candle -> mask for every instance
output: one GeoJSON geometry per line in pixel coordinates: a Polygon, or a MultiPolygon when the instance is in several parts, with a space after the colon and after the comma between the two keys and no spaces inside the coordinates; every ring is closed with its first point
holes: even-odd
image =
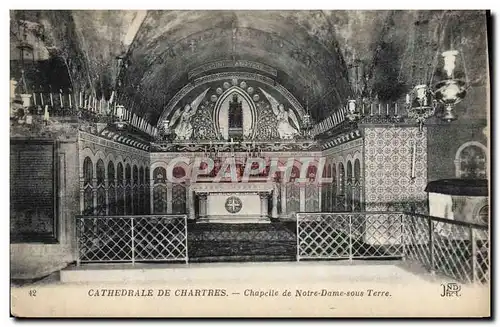
{"type": "Polygon", "coordinates": [[[407,92],[406,97],[406,104],[410,104],[410,96],[407,92]]]}
{"type": "Polygon", "coordinates": [[[381,115],[381,105],[379,102],[378,107],[378,115],[381,115]]]}
{"type": "Polygon", "coordinates": [[[53,96],[51,92],[50,95],[50,101],[52,108],[54,106],[53,103],[53,96]]]}
{"type": "Polygon", "coordinates": [[[85,99],[84,105],[85,106],[83,107],[88,109],[88,101],[89,100],[85,99]]]}
{"type": "Polygon", "coordinates": [[[36,106],[37,105],[36,100],[36,93],[33,93],[34,105],[36,106]]]}
{"type": "Polygon", "coordinates": [[[60,88],[59,98],[60,102],[60,107],[62,108],[63,106],[63,102],[62,91],[60,88]]]}
{"type": "Polygon", "coordinates": [[[68,96],[69,102],[69,107],[71,108],[72,107],[71,94],[71,92],[68,96]]]}
{"type": "Polygon", "coordinates": [[[395,106],[395,114],[397,117],[398,111],[398,104],[396,101],[395,106]]]}
{"type": "Polygon", "coordinates": [[[48,105],[46,105],[45,108],[44,116],[43,120],[46,121],[48,121],[50,116],[49,117],[48,105]]]}
{"type": "Polygon", "coordinates": [[[41,105],[44,106],[44,104],[43,93],[40,93],[41,101],[41,105]]]}
{"type": "Polygon", "coordinates": [[[363,102],[362,107],[362,114],[364,117],[365,111],[365,105],[363,102]]]}
{"type": "Polygon", "coordinates": [[[82,97],[82,93],[80,90],[79,95],[79,107],[82,107],[83,102],[82,97]]]}
{"type": "Polygon", "coordinates": [[[370,106],[370,116],[373,116],[373,103],[371,103],[370,106]]]}

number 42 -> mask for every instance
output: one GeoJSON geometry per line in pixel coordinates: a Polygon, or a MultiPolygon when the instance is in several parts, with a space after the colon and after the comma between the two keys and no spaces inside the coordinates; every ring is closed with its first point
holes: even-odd
{"type": "Polygon", "coordinates": [[[29,296],[34,297],[36,297],[36,293],[37,291],[33,289],[29,291],[29,296]]]}

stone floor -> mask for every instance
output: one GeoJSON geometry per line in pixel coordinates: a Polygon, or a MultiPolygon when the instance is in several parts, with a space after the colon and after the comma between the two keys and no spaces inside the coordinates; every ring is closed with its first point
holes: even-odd
{"type": "Polygon", "coordinates": [[[395,283],[401,284],[408,283],[440,283],[451,280],[445,277],[433,275],[419,266],[400,261],[368,261],[358,260],[353,262],[345,261],[275,262],[201,263],[177,264],[152,263],[120,264],[89,264],[68,267],[60,272],[60,276],[52,276],[45,281],[41,280],[34,283],[75,283],[114,282],[124,280],[131,282],[151,282],[166,281],[170,283],[183,282],[219,282],[244,281],[273,282],[277,281],[302,282],[312,281],[316,282],[329,281],[354,283],[358,282],[395,283]]]}

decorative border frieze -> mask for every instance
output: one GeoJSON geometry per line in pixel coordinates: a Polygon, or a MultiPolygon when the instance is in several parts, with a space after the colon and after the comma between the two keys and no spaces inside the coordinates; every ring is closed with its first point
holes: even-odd
{"type": "Polygon", "coordinates": [[[83,143],[87,142],[95,144],[104,147],[110,148],[116,151],[121,151],[126,153],[130,153],[139,156],[144,157],[149,159],[150,155],[148,154],[150,153],[145,150],[138,149],[130,145],[119,143],[115,141],[107,139],[101,136],[98,136],[81,131],[79,133],[79,140],[83,143]]]}
{"type": "Polygon", "coordinates": [[[355,130],[338,136],[326,141],[322,144],[322,148],[323,150],[327,150],[331,148],[337,149],[341,145],[347,143],[351,144],[351,141],[355,140],[362,144],[361,134],[360,130],[355,130]]]}
{"type": "Polygon", "coordinates": [[[192,70],[188,72],[188,79],[190,80],[195,77],[209,71],[218,69],[227,68],[248,68],[258,70],[276,77],[277,75],[277,69],[274,68],[268,65],[253,61],[243,60],[221,60],[219,61],[211,62],[197,67],[192,70]]]}
{"type": "Polygon", "coordinates": [[[226,183],[222,184],[218,183],[195,183],[190,185],[190,190],[197,192],[211,193],[232,192],[270,192],[274,190],[274,183],[226,183]]]}

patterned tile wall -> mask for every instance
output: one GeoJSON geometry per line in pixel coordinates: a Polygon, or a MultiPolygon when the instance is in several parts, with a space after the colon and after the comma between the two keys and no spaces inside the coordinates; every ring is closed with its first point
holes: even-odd
{"type": "Polygon", "coordinates": [[[427,194],[424,190],[427,183],[427,131],[424,126],[422,133],[418,133],[418,127],[371,127],[365,129],[364,137],[365,155],[365,205],[367,211],[380,211],[389,210],[393,211],[404,210],[410,210],[414,207],[418,212],[427,213],[427,194]],[[412,172],[412,160],[415,164],[414,173],[414,179],[411,178],[412,172]],[[415,143],[415,151],[413,148],[415,143]],[[413,152],[415,157],[413,160],[413,152]]]}

